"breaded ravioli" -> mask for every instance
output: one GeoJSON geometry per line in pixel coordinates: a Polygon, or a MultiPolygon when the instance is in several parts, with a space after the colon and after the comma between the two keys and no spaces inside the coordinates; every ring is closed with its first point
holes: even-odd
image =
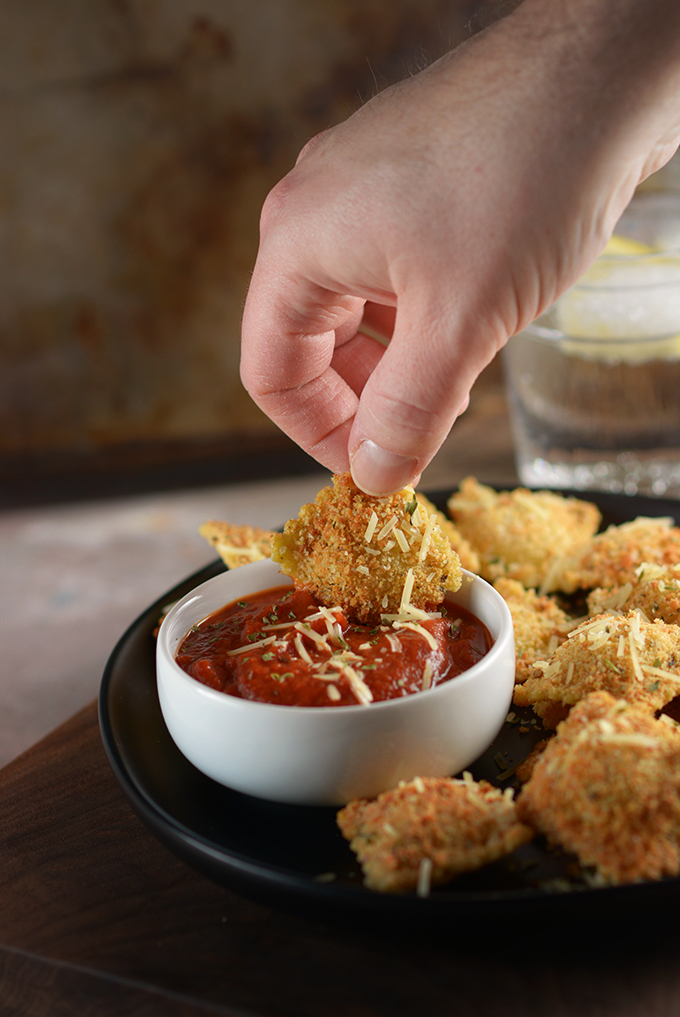
{"type": "Polygon", "coordinates": [[[533,674],[533,666],[536,661],[548,657],[567,639],[569,631],[578,623],[561,609],[554,599],[548,596],[539,596],[534,590],[525,588],[516,580],[501,578],[494,583],[495,588],[505,600],[510,610],[513,620],[515,638],[516,668],[515,680],[519,683],[523,682],[533,674]]]}
{"type": "Polygon", "coordinates": [[[438,523],[443,533],[449,540],[453,548],[458,555],[462,567],[478,575],[480,566],[479,556],[468,541],[464,538],[452,521],[442,512],[425,496],[420,492],[415,492],[419,502],[428,514],[435,514],[438,523]]]}
{"type": "Polygon", "coordinates": [[[613,525],[594,537],[586,548],[567,562],[555,580],[558,589],[570,594],[580,589],[611,588],[635,581],[637,568],[645,562],[671,566],[680,563],[680,528],[673,525],[672,520],[664,517],[656,518],[639,517],[634,520],[617,526],[613,525]]]}
{"type": "Polygon", "coordinates": [[[601,691],[585,698],[573,710],[544,749],[517,801],[518,818],[548,837],[549,842],[577,856],[582,866],[594,868],[601,879],[612,884],[625,884],[680,874],[680,727],[667,716],[657,720],[646,711],[601,691]]]}
{"type": "Polygon", "coordinates": [[[518,821],[511,789],[501,791],[486,782],[476,782],[467,775],[465,779],[443,778],[418,778],[383,793],[374,801],[359,800],[351,802],[337,814],[337,822],[344,837],[348,840],[362,867],[365,886],[384,893],[427,892],[429,887],[445,883],[462,873],[478,869],[510,853],[533,837],[532,829],[518,821]]]}
{"type": "Polygon", "coordinates": [[[275,532],[245,525],[238,525],[220,521],[207,521],[199,529],[199,533],[214,547],[218,554],[230,569],[251,562],[271,557],[271,540],[275,532]]]}
{"type": "Polygon", "coordinates": [[[549,660],[536,665],[535,675],[515,687],[514,702],[520,706],[532,706],[547,727],[554,727],[570,708],[592,692],[605,691],[618,698],[633,702],[651,714],[663,707],[680,692],[680,627],[659,621],[647,622],[637,610],[624,615],[601,614],[584,622],[571,632],[567,641],[557,648],[549,660]]]}
{"type": "Polygon", "coordinates": [[[665,566],[647,562],[640,565],[636,570],[634,580],[612,589],[599,588],[591,592],[587,599],[589,614],[594,615],[607,611],[624,612],[637,608],[650,620],[660,619],[669,624],[680,624],[680,565],[665,566]]]}
{"type": "Polygon", "coordinates": [[[558,588],[551,582],[551,576],[562,559],[574,555],[589,543],[601,520],[600,512],[594,504],[546,491],[532,491],[521,488],[498,493],[489,487],[479,484],[475,478],[468,477],[461,484],[458,492],[453,494],[447,504],[449,514],[463,537],[467,539],[480,558],[480,576],[492,582],[501,577],[513,578],[530,588],[541,588],[541,592],[548,593],[558,588]]]}
{"type": "Polygon", "coordinates": [[[441,530],[434,514],[430,514],[421,507],[411,487],[384,498],[368,496],[355,486],[349,473],[333,476],[333,484],[321,490],[313,503],[303,506],[297,518],[287,522],[283,532],[272,539],[272,557],[299,587],[306,589],[321,603],[329,607],[339,606],[348,617],[363,624],[379,624],[383,616],[397,616],[407,604],[415,612],[432,609],[442,602],[447,591],[455,591],[461,586],[462,572],[458,556],[441,530]]]}

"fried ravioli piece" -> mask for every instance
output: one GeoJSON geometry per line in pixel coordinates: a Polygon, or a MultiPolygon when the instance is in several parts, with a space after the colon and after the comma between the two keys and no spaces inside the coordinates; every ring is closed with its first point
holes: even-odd
{"type": "Polygon", "coordinates": [[[459,558],[442,532],[435,517],[421,508],[411,487],[390,496],[373,498],[358,490],[348,473],[334,476],[332,485],[322,489],[313,503],[303,506],[297,518],[287,522],[283,533],[273,536],[272,557],[294,581],[328,607],[340,606],[349,618],[364,624],[379,624],[383,615],[397,615],[407,602],[412,613],[429,609],[441,603],[447,590],[456,591],[463,581],[459,558]]]}
{"type": "Polygon", "coordinates": [[[594,691],[606,691],[615,697],[634,703],[651,714],[663,707],[680,692],[680,627],[659,621],[647,622],[637,610],[624,615],[601,614],[580,624],[548,660],[536,665],[534,675],[515,687],[514,701],[517,706],[532,706],[546,727],[555,727],[555,720],[561,720],[569,708],[594,691]]]}
{"type": "Polygon", "coordinates": [[[589,614],[594,615],[607,611],[624,612],[637,608],[650,620],[660,619],[669,624],[680,625],[680,564],[671,566],[658,565],[654,563],[644,563],[636,569],[635,580],[609,590],[600,588],[592,591],[587,600],[589,614]]]}
{"type": "Polygon", "coordinates": [[[461,484],[458,492],[453,494],[447,504],[448,512],[462,535],[480,556],[480,576],[492,582],[501,577],[516,579],[528,588],[541,588],[541,593],[548,593],[558,588],[549,581],[558,561],[574,555],[589,543],[601,520],[599,510],[593,504],[547,491],[532,491],[522,488],[498,493],[489,487],[479,484],[475,478],[469,476],[461,484]]]}
{"type": "Polygon", "coordinates": [[[550,597],[537,595],[536,591],[524,587],[516,580],[504,578],[496,580],[493,585],[505,600],[512,614],[515,637],[516,667],[515,682],[522,683],[534,673],[533,666],[536,661],[548,657],[567,639],[568,633],[577,623],[550,597]]]}
{"type": "Polygon", "coordinates": [[[485,781],[477,783],[468,774],[464,779],[446,778],[418,778],[383,793],[374,801],[358,800],[351,802],[337,814],[337,822],[344,837],[348,840],[362,867],[365,885],[371,889],[387,893],[401,893],[415,890],[424,895],[431,886],[444,884],[462,873],[475,870],[504,856],[532,838],[532,829],[517,821],[511,789],[501,791],[485,781]]]}
{"type": "Polygon", "coordinates": [[[646,711],[599,691],[577,704],[544,749],[517,801],[518,818],[546,836],[550,843],[576,855],[583,866],[592,867],[608,883],[623,884],[680,874],[680,727],[668,718],[656,719],[646,711]]]}
{"type": "Polygon", "coordinates": [[[452,521],[442,512],[425,496],[421,492],[416,492],[416,497],[428,514],[435,514],[438,523],[443,533],[449,540],[453,548],[457,553],[463,568],[478,575],[480,566],[479,556],[468,541],[464,538],[452,521]]]}
{"type": "Polygon", "coordinates": [[[557,588],[567,593],[572,593],[579,589],[611,588],[635,582],[637,568],[644,563],[670,566],[680,563],[680,528],[673,525],[672,519],[663,517],[655,518],[639,517],[634,520],[617,526],[613,525],[594,537],[586,548],[566,563],[555,580],[557,588]]]}
{"type": "Polygon", "coordinates": [[[271,553],[271,540],[275,532],[245,525],[238,525],[217,521],[207,521],[199,529],[199,533],[211,544],[228,567],[232,569],[240,565],[270,557],[271,553]]]}

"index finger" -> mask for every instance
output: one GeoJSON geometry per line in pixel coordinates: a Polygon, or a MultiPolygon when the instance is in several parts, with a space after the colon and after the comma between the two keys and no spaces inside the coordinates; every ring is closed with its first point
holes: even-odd
{"type": "Polygon", "coordinates": [[[349,469],[347,442],[359,399],[354,390],[332,365],[338,331],[355,332],[361,317],[364,301],[360,298],[342,295],[305,280],[293,280],[279,276],[275,283],[256,265],[244,311],[242,331],[241,376],[244,385],[255,402],[279,427],[326,467],[338,473],[349,469]]]}

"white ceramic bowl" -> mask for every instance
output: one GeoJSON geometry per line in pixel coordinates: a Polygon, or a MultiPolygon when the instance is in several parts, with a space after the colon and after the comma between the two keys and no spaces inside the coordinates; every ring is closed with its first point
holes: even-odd
{"type": "Polygon", "coordinates": [[[223,785],[254,796],[292,804],[339,805],[359,796],[369,798],[412,777],[454,775],[472,763],[492,742],[506,718],[513,691],[515,659],[512,617],[502,597],[482,579],[465,572],[461,590],[448,596],[483,620],[495,641],[489,653],[466,672],[431,689],[395,700],[339,707],[292,707],[244,700],[216,691],[193,679],[175,663],[177,645],[192,626],[226,604],[255,592],[289,583],[276,564],[268,560],[242,566],[207,581],[176,603],[162,623],[157,642],[157,679],[161,710],[170,734],[182,753],[202,772],[223,785]]]}

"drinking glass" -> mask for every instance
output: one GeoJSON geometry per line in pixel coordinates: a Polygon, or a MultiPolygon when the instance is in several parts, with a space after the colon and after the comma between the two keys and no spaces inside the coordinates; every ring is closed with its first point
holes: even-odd
{"type": "Polygon", "coordinates": [[[640,194],[627,209],[608,247],[587,273],[533,324],[510,340],[503,354],[518,474],[526,486],[680,497],[680,194],[640,194]]]}

